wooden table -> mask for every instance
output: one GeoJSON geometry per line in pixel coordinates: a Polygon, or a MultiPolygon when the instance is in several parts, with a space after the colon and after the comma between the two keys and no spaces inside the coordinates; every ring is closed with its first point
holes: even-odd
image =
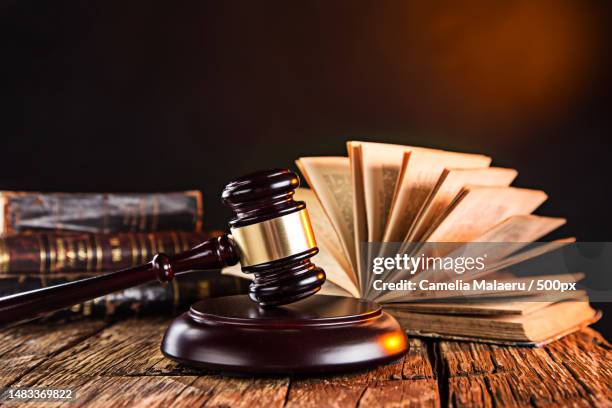
{"type": "MultiPolygon", "coordinates": [[[[77,401],[64,404],[69,407],[88,406],[196,407],[201,406],[232,407],[314,407],[335,406],[339,407],[416,406],[612,406],[612,362],[610,345],[596,332],[588,329],[540,349],[501,347],[480,344],[410,338],[410,352],[398,362],[369,371],[334,377],[231,378],[199,372],[178,365],[164,358],[158,349],[168,318],[142,318],[110,322],[86,320],[64,323],[30,324],[0,332],[1,378],[3,387],[73,387],[76,391],[77,401]]],[[[60,403],[30,402],[18,406],[54,406],[60,403]]]]}

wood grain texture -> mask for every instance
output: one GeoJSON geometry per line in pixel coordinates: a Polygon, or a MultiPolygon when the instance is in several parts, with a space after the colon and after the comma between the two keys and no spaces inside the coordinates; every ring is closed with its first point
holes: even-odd
{"type": "Polygon", "coordinates": [[[154,372],[153,367],[164,359],[159,347],[166,323],[166,319],[151,319],[143,320],[129,319],[117,323],[102,331],[57,354],[43,362],[37,370],[29,375],[28,379],[35,379],[36,376],[51,372],[55,373],[64,372],[93,376],[98,375],[120,376],[125,375],[144,375],[154,372]]]}
{"type": "MultiPolygon", "coordinates": [[[[597,407],[612,406],[612,362],[610,345],[595,331],[587,329],[540,349],[505,347],[463,342],[409,339],[409,352],[399,361],[371,370],[335,376],[236,378],[191,369],[165,359],[159,350],[159,345],[169,319],[161,317],[118,321],[111,324],[98,321],[83,321],[59,324],[31,324],[0,332],[0,376],[3,386],[72,387],[77,391],[77,401],[67,403],[44,403],[46,407],[66,406],[121,407],[197,407],[201,406],[222,407],[455,407],[550,407],[554,406],[597,407]]],[[[30,401],[19,406],[40,406],[40,402],[30,401]]]]}
{"type": "Polygon", "coordinates": [[[23,376],[57,353],[70,348],[81,341],[103,329],[107,324],[101,321],[81,321],[73,322],[42,324],[33,324],[0,331],[0,382],[1,386],[9,386],[23,376]]]}
{"type": "Polygon", "coordinates": [[[448,406],[612,406],[611,392],[612,388],[611,371],[612,365],[610,346],[597,332],[587,329],[542,348],[503,347],[491,345],[442,341],[438,346],[443,365],[443,372],[448,381],[448,406]]]}

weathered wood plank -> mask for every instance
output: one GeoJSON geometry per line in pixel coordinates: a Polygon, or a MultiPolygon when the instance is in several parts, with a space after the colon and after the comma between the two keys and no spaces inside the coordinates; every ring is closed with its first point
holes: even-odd
{"type": "MultiPolygon", "coordinates": [[[[124,377],[76,375],[65,372],[57,372],[44,376],[38,377],[36,381],[30,382],[28,386],[39,387],[52,387],[61,388],[70,387],[76,390],[76,399],[71,402],[45,402],[44,407],[57,407],[61,406],[74,407],[156,407],[179,406],[174,403],[187,388],[196,381],[197,377],[189,376],[174,376],[170,377],[158,376],[124,377]]],[[[42,405],[40,401],[31,400],[18,406],[23,407],[38,407],[42,405]]]]}
{"type": "Polygon", "coordinates": [[[440,407],[440,401],[437,384],[436,380],[426,379],[418,379],[416,380],[399,380],[383,381],[368,385],[359,402],[359,407],[440,407]]]}
{"type": "MultiPolygon", "coordinates": [[[[463,376],[461,377],[452,377],[448,379],[449,394],[448,397],[448,405],[455,407],[492,407],[492,399],[485,382],[482,376],[463,376]]],[[[512,406],[509,400],[507,405],[501,405],[504,406],[512,406]]]]}
{"type": "Polygon", "coordinates": [[[556,392],[550,392],[550,387],[540,385],[532,382],[532,379],[526,379],[524,375],[512,373],[494,373],[496,374],[455,377],[449,378],[449,396],[448,405],[455,407],[517,407],[555,407],[559,406],[568,407],[592,407],[589,399],[580,395],[567,396],[559,398],[560,394],[556,392]]]}
{"type": "Polygon", "coordinates": [[[289,378],[283,378],[275,379],[233,378],[204,376],[206,377],[199,377],[189,388],[185,394],[185,391],[176,402],[181,405],[187,407],[193,406],[188,400],[188,396],[192,394],[192,390],[199,391],[193,395],[197,395],[200,393],[199,389],[202,383],[206,387],[211,380],[217,380],[217,384],[211,391],[210,396],[206,402],[206,407],[243,407],[247,408],[252,407],[280,408],[284,405],[289,386],[289,378]]]}
{"type": "Polygon", "coordinates": [[[409,349],[405,357],[402,372],[402,377],[405,379],[433,379],[436,377],[434,373],[435,368],[433,367],[428,354],[427,343],[421,339],[417,338],[409,338],[409,349]]]}
{"type": "MultiPolygon", "coordinates": [[[[200,406],[215,407],[262,407],[271,408],[283,406],[289,383],[289,379],[279,379],[231,378],[219,376],[101,376],[75,375],[64,371],[44,376],[37,377],[36,381],[30,381],[27,386],[38,387],[57,387],[62,388],[68,385],[76,390],[76,401],[64,403],[71,407],[168,407],[196,407],[200,406]]],[[[39,406],[40,401],[26,401],[23,406],[39,406]]],[[[51,407],[64,406],[59,401],[44,405],[51,407]]]]}
{"type": "Polygon", "coordinates": [[[444,373],[448,378],[448,403],[452,406],[559,406],[588,406],[592,404],[603,406],[612,405],[610,398],[612,377],[609,345],[600,337],[596,340],[585,331],[567,337],[543,348],[504,347],[491,345],[444,341],[439,343],[439,351],[443,364],[444,373]]]}
{"type": "MultiPolygon", "coordinates": [[[[78,390],[77,400],[69,405],[76,407],[84,406],[101,407],[168,407],[196,407],[200,406],[215,407],[282,407],[288,387],[288,379],[273,380],[269,379],[239,379],[216,376],[169,376],[109,377],[105,376],[87,377],[81,376],[77,378],[63,374],[37,382],[34,386],[60,386],[67,383],[74,384],[78,390]]],[[[35,402],[31,401],[32,406],[36,406],[35,402]]]]}
{"type": "Polygon", "coordinates": [[[32,380],[36,380],[36,374],[41,375],[48,372],[79,374],[91,376],[100,375],[140,375],[147,374],[157,364],[164,359],[159,347],[166,325],[166,319],[129,319],[117,323],[68,349],[61,352],[44,361],[37,370],[28,376],[32,380]]]}
{"type": "Polygon", "coordinates": [[[287,401],[287,407],[309,407],[332,406],[338,407],[373,406],[439,406],[439,400],[437,383],[434,378],[433,368],[429,360],[426,343],[422,339],[413,338],[409,340],[409,351],[405,357],[395,362],[369,371],[332,377],[297,379],[292,381],[287,401]]]}
{"type": "Polygon", "coordinates": [[[612,406],[612,347],[600,334],[592,330],[588,329],[573,335],[562,341],[550,344],[546,348],[551,358],[557,363],[563,365],[587,393],[593,404],[600,406],[612,406]]]}
{"type": "Polygon", "coordinates": [[[299,381],[292,383],[286,403],[286,407],[293,408],[316,408],[324,406],[335,407],[339,408],[346,407],[355,407],[368,386],[361,382],[352,383],[348,382],[338,382],[331,380],[310,380],[308,381],[299,381]]]}
{"type": "Polygon", "coordinates": [[[48,386],[65,387],[69,385],[77,389],[79,397],[76,406],[91,404],[98,406],[167,406],[172,402],[173,406],[195,406],[205,404],[209,406],[283,406],[288,388],[289,379],[268,380],[262,379],[236,379],[217,376],[206,376],[198,377],[185,374],[202,372],[177,365],[166,359],[158,350],[168,319],[130,319],[121,322],[51,357],[19,381],[15,386],[48,386]],[[138,395],[148,395],[143,401],[137,399],[138,395]],[[181,374],[164,377],[163,373],[181,374]]]}
{"type": "Polygon", "coordinates": [[[491,346],[486,344],[448,341],[441,341],[439,344],[439,351],[447,370],[447,374],[451,377],[487,373],[492,373],[495,367],[491,357],[491,346]]]}
{"type": "Polygon", "coordinates": [[[355,407],[366,390],[368,383],[402,378],[402,370],[404,362],[404,357],[394,363],[379,367],[373,370],[335,376],[313,377],[297,377],[292,380],[286,403],[286,407],[318,407],[323,406],[348,407],[355,407]]]}
{"type": "MultiPolygon", "coordinates": [[[[594,331],[587,330],[567,337],[542,349],[519,348],[450,341],[431,342],[415,338],[409,339],[409,351],[405,357],[394,363],[371,370],[335,376],[280,378],[230,378],[206,373],[178,365],[163,357],[158,347],[169,320],[163,318],[128,319],[107,327],[101,321],[83,321],[57,325],[29,325],[0,333],[0,354],[7,363],[0,366],[0,376],[6,384],[17,386],[39,386],[72,387],[77,390],[77,403],[68,403],[67,407],[90,406],[98,407],[149,406],[195,407],[199,406],[236,407],[315,407],[324,406],[353,407],[438,406],[442,404],[452,406],[611,406],[612,366],[610,345],[594,331]]],[[[39,406],[38,402],[32,401],[24,406],[39,406]]],[[[45,406],[61,406],[54,402],[45,406]]]]}
{"type": "Polygon", "coordinates": [[[69,322],[58,322],[43,324],[27,324],[0,331],[0,357],[3,361],[0,365],[0,386],[7,386],[14,382],[26,373],[43,362],[50,356],[72,346],[98,332],[108,325],[102,321],[81,320],[69,322]]]}
{"type": "Polygon", "coordinates": [[[171,404],[172,407],[200,407],[205,405],[211,398],[215,394],[217,387],[223,387],[224,378],[216,376],[203,376],[199,377],[195,377],[194,381],[190,386],[185,388],[175,400],[171,404]]]}

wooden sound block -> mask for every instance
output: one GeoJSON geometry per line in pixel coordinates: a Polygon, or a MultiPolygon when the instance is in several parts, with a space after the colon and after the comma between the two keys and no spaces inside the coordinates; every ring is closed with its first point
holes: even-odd
{"type": "Polygon", "coordinates": [[[163,355],[184,364],[227,373],[277,374],[282,373],[326,373],[368,368],[393,361],[403,355],[407,348],[406,336],[396,320],[374,303],[351,298],[317,295],[283,307],[262,308],[252,301],[245,295],[204,299],[192,305],[190,310],[176,318],[167,329],[161,347],[163,355]]]}

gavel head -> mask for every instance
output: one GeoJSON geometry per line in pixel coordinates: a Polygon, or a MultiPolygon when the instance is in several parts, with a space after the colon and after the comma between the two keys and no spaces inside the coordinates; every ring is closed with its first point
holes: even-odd
{"type": "Polygon", "coordinates": [[[254,273],[254,279],[250,286],[250,298],[262,306],[273,306],[291,303],[314,294],[320,289],[325,280],[325,272],[320,268],[315,266],[310,260],[318,251],[305,203],[292,198],[299,183],[299,177],[294,173],[286,169],[275,169],[255,173],[236,179],[227,185],[222,193],[223,201],[234,211],[234,217],[229,224],[233,240],[238,250],[243,273],[254,273]]]}

